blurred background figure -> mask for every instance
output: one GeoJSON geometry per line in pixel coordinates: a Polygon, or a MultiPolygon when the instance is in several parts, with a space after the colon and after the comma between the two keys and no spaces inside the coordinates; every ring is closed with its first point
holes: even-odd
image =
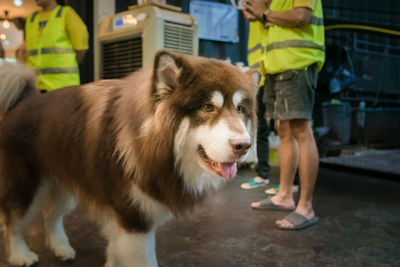
{"type": "Polygon", "coordinates": [[[315,100],[315,91],[317,87],[318,73],[322,68],[325,58],[325,46],[322,2],[318,0],[303,1],[297,0],[290,1],[246,0],[243,12],[246,19],[250,21],[260,21],[264,26],[262,42],[265,47],[262,61],[266,76],[266,86],[263,99],[266,106],[266,118],[275,120],[280,141],[280,151],[279,155],[280,169],[280,185],[279,192],[273,196],[251,204],[254,209],[292,211],[288,216],[275,222],[279,229],[290,230],[298,230],[308,227],[317,223],[319,219],[315,214],[312,204],[313,193],[318,172],[319,161],[317,148],[311,125],[313,107],[315,100]],[[298,168],[301,186],[299,202],[296,207],[293,197],[292,185],[298,168]]]}
{"type": "MultiPolygon", "coordinates": [[[[38,74],[37,81],[38,87],[42,92],[51,91],[64,87],[72,86],[80,84],[80,79],[78,63],[82,62],[88,49],[88,32],[86,26],[80,17],[71,7],[58,5],[57,0],[35,0],[36,4],[41,8],[41,12],[35,12],[28,17],[26,21],[25,27],[26,47],[27,57],[26,61],[28,65],[36,70],[38,74]]],[[[18,58],[23,60],[25,56],[23,52],[24,48],[22,44],[18,53],[18,58]]]]}
{"type": "Polygon", "coordinates": [[[4,58],[5,57],[5,53],[1,40],[0,41],[0,58],[4,58]]]}
{"type": "Polygon", "coordinates": [[[17,61],[24,63],[26,62],[27,58],[28,54],[27,56],[26,46],[25,42],[22,42],[17,48],[15,54],[15,58],[16,56],[17,61]]]}
{"type": "MultiPolygon", "coordinates": [[[[23,41],[20,45],[18,45],[15,51],[15,56],[16,60],[22,63],[25,63],[27,59],[26,45],[24,39],[23,41]]],[[[25,19],[21,17],[16,17],[18,18],[13,19],[13,21],[16,27],[23,32],[23,35],[25,40],[25,19]]]]}
{"type": "MultiPolygon", "coordinates": [[[[270,170],[269,159],[269,146],[268,137],[270,132],[269,125],[265,118],[265,106],[263,102],[264,88],[264,77],[263,77],[260,83],[257,98],[257,115],[258,121],[256,145],[257,155],[257,165],[256,170],[257,176],[246,182],[241,184],[241,188],[246,189],[250,189],[269,184],[269,174],[270,170]]],[[[264,25],[260,22],[256,21],[250,23],[249,27],[248,48],[248,55],[247,53],[248,64],[251,68],[256,69],[264,76],[265,73],[261,67],[262,49],[262,35],[264,31],[264,25]]]]}

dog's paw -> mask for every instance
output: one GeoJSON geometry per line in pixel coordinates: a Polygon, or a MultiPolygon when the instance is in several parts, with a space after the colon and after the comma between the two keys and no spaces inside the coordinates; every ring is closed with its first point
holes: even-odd
{"type": "Polygon", "coordinates": [[[31,251],[27,250],[19,253],[11,253],[11,255],[9,257],[9,261],[10,265],[15,266],[30,266],[38,262],[39,258],[38,259],[38,255],[31,251]]]}
{"type": "Polygon", "coordinates": [[[55,233],[57,234],[50,234],[46,239],[46,244],[53,252],[53,253],[63,261],[67,261],[74,260],[76,255],[75,251],[70,244],[68,238],[65,234],[55,233]]]}
{"type": "Polygon", "coordinates": [[[69,245],[67,244],[63,244],[65,245],[61,245],[54,247],[52,247],[52,249],[54,253],[57,257],[61,258],[62,261],[67,261],[74,260],[76,255],[76,253],[74,249],[69,245]]]}

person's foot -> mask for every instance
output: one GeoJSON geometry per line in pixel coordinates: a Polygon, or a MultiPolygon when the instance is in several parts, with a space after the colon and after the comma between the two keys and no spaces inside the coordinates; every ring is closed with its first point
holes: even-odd
{"type": "MultiPolygon", "coordinates": [[[[306,208],[300,207],[298,206],[294,212],[302,216],[306,219],[308,220],[312,220],[317,217],[315,215],[315,214],[312,208],[306,208]]],[[[290,230],[291,229],[295,229],[296,225],[291,221],[285,218],[284,219],[278,220],[277,219],[275,223],[279,227],[277,228],[290,230]]]]}
{"type": "MultiPolygon", "coordinates": [[[[278,194],[273,196],[270,199],[272,203],[276,206],[280,206],[284,208],[290,209],[294,209],[295,208],[295,204],[293,198],[283,198],[278,194]]],[[[251,203],[251,207],[256,209],[260,207],[261,203],[261,201],[257,201],[259,202],[253,202],[251,203]]]]}
{"type": "Polygon", "coordinates": [[[252,189],[260,186],[264,186],[268,184],[269,184],[269,178],[265,179],[259,176],[256,176],[251,180],[247,182],[241,184],[241,188],[244,189],[252,189]]]}
{"type": "MultiPolygon", "coordinates": [[[[270,188],[269,188],[264,191],[266,193],[264,194],[270,195],[274,195],[278,193],[279,191],[279,184],[274,186],[270,188]]],[[[292,193],[295,193],[299,191],[299,186],[297,185],[293,185],[292,188],[292,193]]]]}

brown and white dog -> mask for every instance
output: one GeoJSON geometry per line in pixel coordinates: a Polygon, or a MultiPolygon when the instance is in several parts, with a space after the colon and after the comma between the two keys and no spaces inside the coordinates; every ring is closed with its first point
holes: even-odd
{"type": "Polygon", "coordinates": [[[161,50],[156,56],[153,67],[142,69],[121,80],[104,80],[76,87],[65,88],[46,94],[37,94],[33,83],[34,79],[17,65],[1,67],[0,106],[3,118],[0,124],[0,211],[4,225],[9,264],[28,267],[38,261],[38,256],[29,249],[23,238],[24,227],[35,214],[41,210],[44,217],[47,245],[63,260],[73,259],[76,255],[63,229],[63,215],[75,208],[76,198],[101,225],[108,242],[106,266],[157,266],[155,251],[155,229],[172,216],[184,216],[209,195],[235,176],[238,163],[245,159],[255,132],[255,97],[258,77],[252,72],[245,73],[219,60],[179,55],[161,50]]]}

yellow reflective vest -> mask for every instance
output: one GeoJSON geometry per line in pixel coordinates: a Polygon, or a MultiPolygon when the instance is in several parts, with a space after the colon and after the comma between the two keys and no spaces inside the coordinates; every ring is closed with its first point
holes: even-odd
{"type": "MultiPolygon", "coordinates": [[[[301,27],[284,27],[273,25],[268,28],[268,34],[263,35],[263,42],[265,51],[263,55],[262,63],[266,73],[273,74],[295,69],[305,69],[316,62],[319,71],[321,70],[325,59],[325,43],[323,17],[322,5],[321,0],[316,0],[314,6],[310,23],[301,27]]],[[[294,0],[272,0],[270,7],[270,11],[286,11],[292,9],[294,0]]]]}
{"type": "MultiPolygon", "coordinates": [[[[314,63],[318,65],[318,70],[321,70],[325,59],[325,44],[322,5],[321,0],[316,0],[310,23],[301,27],[291,28],[274,25],[264,29],[262,23],[258,22],[250,22],[248,46],[248,63],[250,67],[254,67],[261,71],[262,74],[274,74],[293,69],[305,69],[314,63]]],[[[273,0],[269,8],[273,11],[286,11],[293,8],[293,0],[273,0]]]]}
{"type": "Polygon", "coordinates": [[[262,78],[260,82],[261,87],[264,83],[264,76],[265,72],[261,63],[262,58],[264,49],[263,50],[262,41],[263,35],[267,32],[262,23],[258,21],[254,22],[250,22],[249,26],[248,49],[247,54],[248,66],[251,68],[256,69],[262,74],[262,78]]]}
{"type": "Polygon", "coordinates": [[[50,91],[64,87],[78,85],[80,84],[79,70],[75,52],[65,29],[65,15],[71,7],[65,6],[57,6],[52,12],[45,26],[41,31],[39,28],[39,19],[36,12],[29,16],[26,22],[26,44],[28,56],[27,60],[27,64],[36,70],[37,74],[37,80],[38,88],[50,91]]]}

